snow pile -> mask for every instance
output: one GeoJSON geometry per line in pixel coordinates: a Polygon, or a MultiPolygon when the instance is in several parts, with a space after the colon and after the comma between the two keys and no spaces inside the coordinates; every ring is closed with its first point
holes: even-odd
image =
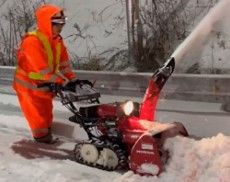
{"type": "Polygon", "coordinates": [[[141,174],[146,173],[153,175],[154,175],[158,174],[160,169],[159,168],[157,165],[149,163],[143,163],[137,170],[138,173],[143,173],[141,174]]]}
{"type": "Polygon", "coordinates": [[[136,182],[141,181],[148,182],[152,181],[163,182],[170,182],[174,181],[181,182],[204,182],[208,181],[217,182],[217,181],[226,182],[230,181],[230,137],[222,134],[217,134],[219,135],[209,138],[205,138],[197,141],[193,139],[178,137],[172,139],[168,139],[165,144],[165,148],[169,150],[171,157],[167,164],[165,168],[165,172],[161,173],[160,177],[142,177],[137,175],[130,171],[123,175],[119,179],[120,181],[131,182],[136,182]]]}
{"type": "MultiPolygon", "coordinates": [[[[166,169],[166,173],[170,173],[174,174],[173,178],[176,179],[172,181],[178,181],[178,175],[181,181],[227,181],[230,177],[230,137],[226,136],[222,134],[218,134],[217,136],[209,138],[205,138],[197,141],[190,139],[184,139],[177,137],[173,139],[168,140],[166,144],[165,143],[165,148],[169,149],[170,153],[172,156],[171,160],[166,169]]],[[[167,176],[167,174],[163,174],[162,177],[167,176]]]]}

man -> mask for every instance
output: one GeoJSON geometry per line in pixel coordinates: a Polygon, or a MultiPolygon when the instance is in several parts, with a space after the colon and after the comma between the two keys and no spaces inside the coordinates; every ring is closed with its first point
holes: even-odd
{"type": "Polygon", "coordinates": [[[66,49],[60,34],[66,22],[66,18],[62,9],[53,5],[49,5],[45,4],[37,9],[35,15],[36,15],[37,27],[36,31],[27,33],[23,38],[17,53],[18,64],[13,83],[13,87],[16,91],[21,108],[32,132],[33,137],[37,142],[52,143],[53,141],[51,129],[53,119],[52,108],[53,110],[52,100],[55,95],[47,88],[40,88],[36,86],[39,84],[49,82],[60,84],[72,84],[76,77],[74,73],[72,72],[66,49]]]}

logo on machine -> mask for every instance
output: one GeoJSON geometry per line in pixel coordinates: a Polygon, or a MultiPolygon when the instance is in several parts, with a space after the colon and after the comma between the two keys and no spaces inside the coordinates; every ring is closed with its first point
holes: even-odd
{"type": "Polygon", "coordinates": [[[130,138],[135,139],[139,138],[141,136],[137,134],[132,134],[131,133],[130,138]]]}
{"type": "Polygon", "coordinates": [[[152,144],[144,143],[142,144],[141,145],[141,149],[144,150],[153,150],[154,148],[152,144]]]}

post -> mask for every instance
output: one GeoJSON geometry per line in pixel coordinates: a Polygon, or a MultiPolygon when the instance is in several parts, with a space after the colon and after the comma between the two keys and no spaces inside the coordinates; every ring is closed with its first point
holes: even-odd
{"type": "Polygon", "coordinates": [[[126,0],[126,12],[127,26],[127,32],[128,46],[128,62],[131,63],[131,49],[130,34],[130,4],[131,6],[130,1],[133,1],[131,0],[126,0]]]}

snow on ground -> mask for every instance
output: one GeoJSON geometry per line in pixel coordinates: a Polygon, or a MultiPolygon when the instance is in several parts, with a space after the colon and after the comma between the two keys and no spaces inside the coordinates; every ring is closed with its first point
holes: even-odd
{"type": "Polygon", "coordinates": [[[70,182],[74,181],[89,182],[106,182],[110,181],[121,182],[135,182],[139,181],[146,182],[170,182],[174,181],[181,182],[218,182],[230,182],[230,136],[219,133],[219,134],[198,140],[188,138],[176,137],[167,141],[164,147],[170,150],[171,158],[166,166],[166,170],[159,176],[148,177],[135,174],[131,171],[117,171],[109,172],[85,166],[77,163],[73,161],[73,157],[74,139],[84,138],[85,134],[81,129],[66,120],[69,114],[58,102],[55,102],[55,124],[54,122],[55,133],[58,134],[62,142],[55,145],[37,144],[33,142],[29,130],[25,121],[20,112],[16,97],[12,95],[6,95],[0,94],[0,182],[17,180],[19,182],[29,181],[70,182]]]}

